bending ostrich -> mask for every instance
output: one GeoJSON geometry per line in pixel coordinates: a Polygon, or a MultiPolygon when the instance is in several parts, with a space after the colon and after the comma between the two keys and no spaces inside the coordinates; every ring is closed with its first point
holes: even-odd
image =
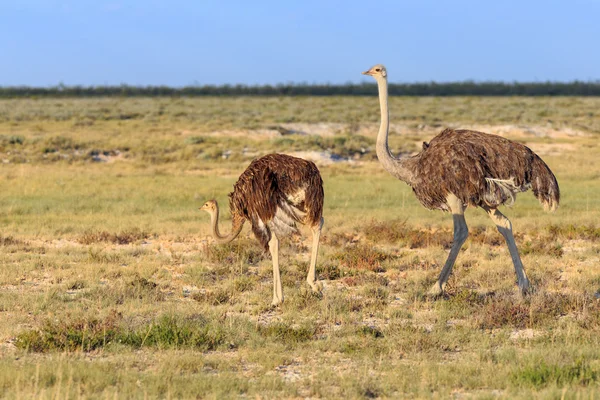
{"type": "Polygon", "coordinates": [[[313,238],[311,259],[307,280],[313,291],[319,292],[316,282],[316,265],[320,234],[324,221],[322,214],[324,196],[323,183],[318,169],[313,162],[283,154],[270,154],[253,161],[241,175],[235,185],[233,192],[229,194],[229,206],[232,217],[232,231],[226,236],[221,235],[218,228],[219,208],[216,200],[207,201],[200,209],[208,212],[211,216],[212,233],[218,244],[230,243],[240,232],[245,221],[249,219],[254,234],[266,251],[270,251],[273,263],[273,274],[274,284],[272,305],[277,306],[284,301],[279,266],[279,239],[289,234],[299,232],[296,226],[297,222],[307,225],[312,229],[313,238]]]}
{"type": "Polygon", "coordinates": [[[554,211],[559,206],[560,192],[555,176],[541,158],[525,146],[498,136],[474,131],[446,129],[432,139],[429,144],[423,142],[423,150],[415,156],[396,158],[392,155],[388,146],[389,113],[388,106],[387,72],[384,66],[379,64],[362,73],[374,77],[378,85],[381,114],[381,123],[376,142],[376,150],[379,161],[388,172],[409,185],[422,205],[429,209],[438,209],[452,212],[454,227],[454,240],[449,254],[438,280],[428,293],[435,295],[442,294],[459,251],[468,236],[468,229],[463,215],[467,206],[481,207],[486,211],[505,239],[513,262],[520,290],[525,293],[530,286],[522,264],[512,232],[511,222],[497,209],[501,205],[510,205],[514,203],[516,194],[532,188],[534,194],[546,210],[554,211]]]}

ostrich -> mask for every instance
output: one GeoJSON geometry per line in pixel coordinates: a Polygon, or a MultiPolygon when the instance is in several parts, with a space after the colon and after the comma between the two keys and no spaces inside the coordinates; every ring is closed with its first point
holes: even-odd
{"type": "Polygon", "coordinates": [[[559,186],[553,173],[540,157],[527,147],[499,136],[468,130],[445,129],[428,143],[423,143],[423,150],[415,156],[397,158],[392,155],[388,146],[389,115],[388,104],[387,71],[383,65],[379,64],[362,73],[374,77],[378,85],[381,114],[381,123],[376,142],[376,151],[379,161],[389,173],[409,185],[422,205],[429,209],[437,209],[451,212],[453,217],[454,238],[449,255],[437,281],[428,293],[434,296],[442,295],[459,251],[468,236],[468,229],[464,216],[465,209],[469,206],[481,207],[486,211],[506,241],[515,269],[518,286],[523,294],[529,289],[529,282],[523,267],[513,235],[511,221],[498,210],[499,205],[510,205],[514,203],[516,194],[532,188],[535,196],[546,210],[554,211],[558,207],[560,196],[559,186]]]}
{"type": "Polygon", "coordinates": [[[290,234],[299,232],[296,226],[297,222],[307,225],[311,228],[313,238],[311,259],[307,280],[313,291],[319,292],[316,282],[316,264],[320,234],[324,221],[322,214],[324,195],[322,178],[317,167],[313,162],[283,154],[270,154],[253,160],[234,185],[234,190],[229,195],[229,206],[232,217],[232,231],[226,236],[221,235],[218,228],[219,208],[216,200],[209,200],[200,209],[209,213],[211,217],[212,234],[218,244],[229,243],[238,236],[246,220],[250,221],[253,233],[266,251],[270,251],[272,257],[274,286],[272,306],[277,306],[284,301],[279,266],[279,239],[290,234]]]}

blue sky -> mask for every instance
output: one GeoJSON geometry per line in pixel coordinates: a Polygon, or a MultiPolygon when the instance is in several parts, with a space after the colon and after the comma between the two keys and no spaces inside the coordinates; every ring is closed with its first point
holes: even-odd
{"type": "Polygon", "coordinates": [[[340,83],[369,81],[359,73],[376,63],[385,63],[392,82],[477,80],[528,81],[600,80],[600,0],[541,1],[403,0],[304,0],[300,1],[214,0],[0,0],[0,86],[21,85],[42,86],[64,84],[100,85],[125,83],[134,85],[255,84],[298,82],[317,83],[340,83]]]}

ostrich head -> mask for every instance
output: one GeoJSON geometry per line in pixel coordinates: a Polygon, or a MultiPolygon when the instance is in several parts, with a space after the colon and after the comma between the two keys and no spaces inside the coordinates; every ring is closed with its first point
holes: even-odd
{"type": "Polygon", "coordinates": [[[217,211],[218,207],[217,201],[215,200],[209,200],[201,207],[198,209],[205,211],[211,215],[217,211]]]}
{"type": "Polygon", "coordinates": [[[361,73],[364,75],[368,75],[372,76],[376,79],[387,79],[387,72],[385,67],[381,64],[377,64],[368,70],[364,72],[361,73]]]}

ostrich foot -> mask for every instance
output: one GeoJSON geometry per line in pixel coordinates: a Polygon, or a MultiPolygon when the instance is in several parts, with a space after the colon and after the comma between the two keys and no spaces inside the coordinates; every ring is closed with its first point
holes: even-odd
{"type": "Polygon", "coordinates": [[[317,285],[316,283],[315,287],[310,286],[310,287],[307,285],[303,285],[300,287],[299,294],[303,299],[308,299],[313,298],[322,299],[323,297],[322,291],[320,289],[317,285]]]}
{"type": "Polygon", "coordinates": [[[274,297],[272,302],[271,305],[273,307],[277,307],[283,303],[283,298],[279,299],[275,297],[274,297]]]}
{"type": "Polygon", "coordinates": [[[524,281],[520,282],[518,282],[518,286],[522,295],[526,295],[530,293],[531,291],[530,283],[529,282],[527,278],[525,278],[524,281]]]}
{"type": "Polygon", "coordinates": [[[320,282],[307,280],[308,285],[309,285],[314,293],[321,294],[322,290],[322,285],[320,282]]]}
{"type": "Polygon", "coordinates": [[[444,290],[445,284],[440,284],[438,280],[430,289],[427,294],[432,297],[437,297],[441,296],[444,292],[444,290]]]}

